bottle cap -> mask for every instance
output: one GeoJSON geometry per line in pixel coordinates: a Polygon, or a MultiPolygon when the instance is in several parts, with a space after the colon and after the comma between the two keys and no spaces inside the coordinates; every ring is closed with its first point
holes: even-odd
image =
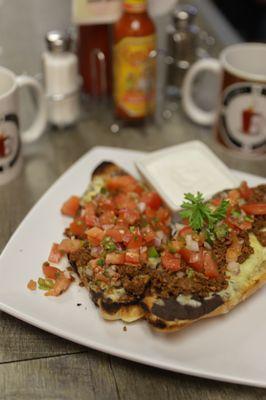
{"type": "Polygon", "coordinates": [[[53,31],[48,31],[46,35],[46,41],[47,47],[49,51],[57,53],[61,53],[70,49],[71,40],[69,35],[58,30],[51,30],[53,31]]]}

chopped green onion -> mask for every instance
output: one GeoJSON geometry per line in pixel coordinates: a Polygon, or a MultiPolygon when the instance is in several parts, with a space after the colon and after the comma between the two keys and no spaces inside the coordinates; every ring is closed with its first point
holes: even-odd
{"type": "Polygon", "coordinates": [[[100,259],[97,261],[97,265],[102,266],[104,266],[105,262],[104,259],[100,258],[102,259],[100,259]]]}
{"type": "Polygon", "coordinates": [[[155,247],[150,247],[148,250],[148,257],[151,258],[157,258],[159,257],[159,253],[157,251],[155,247]]]}
{"type": "Polygon", "coordinates": [[[38,288],[41,290],[48,290],[53,288],[55,284],[55,282],[51,279],[45,278],[47,279],[41,278],[39,278],[38,281],[38,288]]]}

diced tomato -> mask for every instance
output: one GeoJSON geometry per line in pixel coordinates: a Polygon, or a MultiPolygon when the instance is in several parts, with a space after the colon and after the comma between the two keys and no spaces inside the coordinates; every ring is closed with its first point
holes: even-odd
{"type": "Polygon", "coordinates": [[[125,264],[133,265],[137,265],[136,266],[140,264],[140,256],[139,252],[133,249],[129,249],[131,250],[126,251],[125,256],[125,264]]]}
{"type": "Polygon", "coordinates": [[[252,222],[250,221],[241,221],[240,219],[232,217],[233,216],[228,216],[226,219],[226,223],[231,227],[234,229],[237,228],[241,230],[248,230],[252,228],[252,222]]]}
{"type": "Polygon", "coordinates": [[[148,226],[147,226],[143,228],[142,227],[141,231],[143,238],[146,244],[150,244],[153,243],[154,239],[155,239],[156,235],[152,228],[148,226]]]}
{"type": "Polygon", "coordinates": [[[248,200],[251,196],[253,194],[253,190],[249,187],[246,181],[243,181],[241,184],[239,189],[241,197],[245,199],[246,200],[248,200]]]}
{"type": "Polygon", "coordinates": [[[76,217],[73,222],[70,224],[69,228],[71,232],[72,232],[74,236],[83,237],[84,237],[86,229],[87,229],[87,225],[83,217],[76,217]]]}
{"type": "Polygon", "coordinates": [[[164,222],[168,220],[170,215],[169,211],[164,207],[160,207],[157,211],[156,214],[157,218],[162,222],[164,222]]]}
{"type": "Polygon", "coordinates": [[[203,253],[203,257],[204,271],[205,275],[210,278],[218,278],[219,274],[216,262],[214,260],[212,257],[211,253],[207,251],[204,251],[203,253]]]}
{"type": "Polygon", "coordinates": [[[140,263],[143,264],[147,263],[148,259],[147,249],[146,251],[141,251],[140,249],[140,263]]]}
{"type": "Polygon", "coordinates": [[[115,223],[116,217],[114,211],[105,211],[99,218],[99,223],[101,226],[108,225],[113,225],[115,223]]]}
{"type": "Polygon", "coordinates": [[[202,271],[204,266],[203,263],[203,253],[202,249],[198,252],[194,252],[184,247],[179,250],[179,253],[184,260],[193,268],[198,271],[202,271]]]}
{"type": "Polygon", "coordinates": [[[105,235],[105,232],[101,229],[97,227],[94,227],[86,231],[87,237],[90,242],[94,245],[98,246],[103,239],[105,235]]]}
{"type": "Polygon", "coordinates": [[[49,262],[55,263],[59,263],[62,257],[62,253],[59,250],[59,244],[55,243],[53,243],[48,259],[49,262]]]}
{"type": "Polygon", "coordinates": [[[140,217],[140,215],[139,211],[132,209],[124,208],[119,211],[119,218],[126,222],[127,223],[133,226],[140,217]]]}
{"type": "Polygon", "coordinates": [[[71,196],[63,205],[61,208],[61,213],[67,216],[73,217],[77,216],[76,215],[80,205],[80,201],[79,197],[75,196],[71,196]]]}
{"type": "Polygon", "coordinates": [[[59,245],[59,251],[66,253],[72,253],[78,250],[79,250],[82,245],[82,241],[77,239],[63,239],[61,243],[59,245]]]}
{"type": "Polygon", "coordinates": [[[222,199],[220,198],[215,198],[211,200],[211,204],[215,206],[219,206],[221,203],[222,199]]]}
{"type": "Polygon", "coordinates": [[[180,259],[180,255],[178,254],[172,254],[166,251],[165,251],[161,258],[162,265],[165,269],[173,271],[176,271],[180,269],[181,265],[180,259]]]}
{"type": "Polygon", "coordinates": [[[231,205],[233,206],[237,205],[238,201],[240,197],[240,192],[236,189],[232,189],[234,190],[230,190],[228,194],[228,198],[231,205]]]}
{"type": "Polygon", "coordinates": [[[143,202],[149,207],[153,210],[158,210],[161,205],[162,205],[162,201],[159,195],[155,192],[144,192],[141,197],[141,201],[143,202]]]}
{"type": "Polygon", "coordinates": [[[108,253],[106,256],[106,264],[114,264],[119,265],[124,264],[125,260],[125,254],[123,253],[108,253]]]}
{"type": "Polygon", "coordinates": [[[84,210],[84,220],[86,224],[88,227],[92,227],[98,225],[98,219],[95,214],[95,206],[91,203],[89,203],[85,205],[84,210]]]}
{"type": "Polygon", "coordinates": [[[99,223],[99,221],[96,215],[92,214],[85,214],[84,216],[84,220],[88,228],[89,227],[93,227],[98,225],[99,223]]]}
{"type": "Polygon", "coordinates": [[[157,218],[156,215],[156,210],[151,209],[150,207],[146,207],[145,212],[144,212],[147,217],[148,221],[152,221],[153,219],[157,218]]]}
{"type": "Polygon", "coordinates": [[[266,215],[266,203],[252,203],[248,204],[245,204],[240,207],[248,214],[255,215],[266,215]]]}
{"type": "Polygon", "coordinates": [[[48,263],[44,263],[42,267],[43,273],[44,274],[46,278],[52,279],[56,279],[59,273],[61,272],[60,269],[57,268],[49,265],[48,263]]]}
{"type": "Polygon", "coordinates": [[[114,211],[115,209],[115,205],[113,199],[109,198],[105,196],[99,196],[99,197],[97,201],[97,210],[100,211],[114,211]]]}
{"type": "Polygon", "coordinates": [[[136,209],[137,207],[136,201],[131,197],[132,195],[125,193],[118,193],[114,198],[114,203],[117,209],[127,208],[128,209],[136,209]]]}
{"type": "Polygon", "coordinates": [[[193,233],[193,229],[189,226],[185,226],[180,230],[178,235],[181,237],[185,237],[186,235],[191,234],[193,233]]]}
{"type": "Polygon", "coordinates": [[[36,281],[35,281],[31,279],[28,283],[27,286],[28,289],[32,291],[35,291],[37,287],[37,285],[36,281]]]}
{"type": "Polygon", "coordinates": [[[124,233],[125,235],[125,230],[122,230],[124,229],[117,227],[115,227],[106,231],[106,236],[107,236],[111,237],[114,241],[115,242],[121,242],[123,241],[124,233]]]}
{"type": "Polygon", "coordinates": [[[143,242],[142,236],[140,234],[138,229],[136,229],[135,232],[131,233],[131,238],[128,243],[127,246],[128,249],[137,249],[141,247],[143,242]]]}
{"type": "Polygon", "coordinates": [[[110,178],[107,182],[107,188],[110,190],[119,190],[127,192],[132,191],[134,191],[131,189],[135,187],[137,182],[136,181],[132,176],[128,175],[121,175],[123,176],[118,176],[110,178]]]}
{"type": "Polygon", "coordinates": [[[241,253],[242,247],[242,245],[237,236],[234,232],[232,235],[232,244],[228,248],[226,252],[226,261],[228,262],[232,262],[232,261],[236,262],[238,258],[241,253]]]}

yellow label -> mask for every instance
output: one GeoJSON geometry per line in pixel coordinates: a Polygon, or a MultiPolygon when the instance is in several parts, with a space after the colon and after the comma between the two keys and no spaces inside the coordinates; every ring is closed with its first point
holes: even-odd
{"type": "Polygon", "coordinates": [[[151,52],[155,50],[155,35],[151,35],[144,37],[126,37],[114,46],[114,94],[115,104],[125,111],[129,116],[136,117],[144,117],[150,114],[154,111],[155,103],[155,96],[156,62],[151,52]]]}
{"type": "Polygon", "coordinates": [[[124,9],[129,12],[133,12],[137,13],[145,11],[147,7],[147,0],[124,0],[123,5],[124,9]]]}

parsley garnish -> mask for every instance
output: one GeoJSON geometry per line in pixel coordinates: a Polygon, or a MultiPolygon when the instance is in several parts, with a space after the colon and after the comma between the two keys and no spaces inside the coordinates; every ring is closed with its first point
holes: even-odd
{"type": "Polygon", "coordinates": [[[195,195],[188,193],[184,195],[186,201],[180,206],[184,209],[180,212],[181,218],[188,219],[189,223],[193,230],[197,231],[204,230],[208,232],[208,238],[211,242],[213,239],[214,229],[217,224],[218,223],[225,218],[227,209],[229,202],[225,200],[222,200],[219,206],[213,211],[204,200],[203,195],[199,192],[195,195]]]}

